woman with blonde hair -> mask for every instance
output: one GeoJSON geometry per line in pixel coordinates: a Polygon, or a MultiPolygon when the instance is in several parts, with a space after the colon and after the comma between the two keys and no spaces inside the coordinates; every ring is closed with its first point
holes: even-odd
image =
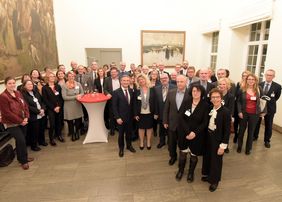
{"type": "Polygon", "coordinates": [[[150,83],[147,76],[141,73],[137,76],[136,81],[137,79],[137,86],[138,90],[136,92],[136,104],[134,110],[135,119],[137,120],[139,131],[138,129],[140,141],[140,150],[144,150],[144,142],[145,132],[146,130],[147,144],[147,149],[150,150],[151,148],[151,140],[153,128],[153,123],[155,111],[155,107],[154,92],[153,88],[150,88],[150,83]]]}
{"type": "Polygon", "coordinates": [[[82,121],[83,113],[81,103],[76,99],[79,99],[84,93],[83,89],[80,83],[75,81],[75,73],[71,71],[67,73],[67,82],[62,87],[62,96],[64,100],[64,119],[68,121],[67,122],[69,130],[69,134],[71,135],[71,140],[73,141],[78,140],[80,136],[80,132],[82,125],[82,121]]]}
{"type": "Polygon", "coordinates": [[[247,76],[240,89],[237,99],[237,103],[238,115],[240,119],[239,126],[238,140],[238,144],[237,153],[241,153],[243,142],[244,134],[247,127],[248,125],[248,132],[246,144],[245,154],[248,155],[251,153],[253,138],[254,133],[257,122],[258,122],[260,113],[262,113],[260,107],[260,90],[258,84],[258,78],[252,73],[248,75],[247,76]]]}

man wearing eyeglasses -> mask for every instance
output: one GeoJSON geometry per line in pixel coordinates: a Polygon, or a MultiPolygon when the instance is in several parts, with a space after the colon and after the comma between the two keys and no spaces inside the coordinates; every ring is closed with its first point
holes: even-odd
{"type": "MultiPolygon", "coordinates": [[[[263,95],[267,96],[270,100],[267,100],[267,113],[264,117],[265,126],[264,137],[264,144],[266,148],[271,148],[270,141],[272,135],[272,131],[273,119],[276,112],[276,103],[279,98],[280,98],[281,92],[281,85],[280,85],[272,80],[275,78],[275,71],[272,69],[268,69],[265,73],[265,81],[260,83],[259,85],[262,89],[263,91],[263,95]]],[[[255,141],[258,139],[261,122],[261,118],[260,118],[257,124],[253,140],[255,141]]]]}

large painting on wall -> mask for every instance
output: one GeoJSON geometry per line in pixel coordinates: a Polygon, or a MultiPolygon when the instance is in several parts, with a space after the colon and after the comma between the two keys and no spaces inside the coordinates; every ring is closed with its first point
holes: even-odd
{"type": "Polygon", "coordinates": [[[31,69],[36,68],[42,71],[45,66],[56,67],[58,63],[57,47],[55,33],[55,27],[53,13],[53,0],[0,0],[0,81],[4,79],[7,76],[12,76],[16,77],[25,73],[29,73],[31,69]]]}
{"type": "Polygon", "coordinates": [[[163,63],[165,66],[170,67],[174,66],[177,64],[182,64],[185,54],[185,31],[161,31],[145,30],[141,30],[141,64],[150,66],[154,63],[163,63]]]}

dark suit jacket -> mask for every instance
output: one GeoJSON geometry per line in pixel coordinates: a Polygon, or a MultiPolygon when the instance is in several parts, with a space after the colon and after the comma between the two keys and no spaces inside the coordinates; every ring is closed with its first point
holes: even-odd
{"type": "MultiPolygon", "coordinates": [[[[163,102],[162,86],[162,85],[158,86],[157,86],[154,88],[155,92],[156,99],[155,100],[155,107],[156,111],[155,115],[158,115],[158,120],[162,122],[163,118],[163,113],[165,102],[164,100],[163,102]]],[[[169,84],[168,89],[168,91],[174,89],[172,88],[176,88],[176,86],[174,85],[169,84]]]]}
{"type": "Polygon", "coordinates": [[[230,133],[231,117],[230,111],[225,107],[223,106],[217,110],[217,115],[215,121],[216,128],[214,132],[215,132],[216,139],[218,143],[219,144],[223,143],[228,144],[229,140],[230,133]]]}
{"type": "MultiPolygon", "coordinates": [[[[281,85],[273,81],[266,95],[272,100],[268,101],[267,102],[267,113],[270,114],[275,114],[277,106],[276,105],[276,101],[280,98],[281,92],[281,85]]],[[[261,88],[262,89],[264,88],[265,82],[261,82],[259,85],[261,88]]]]}
{"type": "Polygon", "coordinates": [[[111,77],[107,77],[106,79],[105,77],[104,86],[104,92],[107,96],[107,94],[112,94],[113,92],[112,78],[111,77]]]}
{"type": "MultiPolygon", "coordinates": [[[[25,100],[28,105],[30,114],[29,121],[35,121],[37,120],[37,116],[40,112],[40,111],[37,107],[36,103],[33,98],[27,91],[23,90],[22,93],[23,96],[25,100]]],[[[44,103],[43,102],[42,97],[39,93],[38,91],[33,90],[33,91],[35,98],[37,98],[42,110],[43,109],[46,110],[46,107],[44,103]]]]}
{"type": "MultiPolygon", "coordinates": [[[[138,89],[135,94],[135,99],[134,112],[134,116],[139,116],[141,111],[141,100],[139,99],[140,97],[140,90],[138,89]]],[[[155,92],[153,88],[150,88],[150,93],[149,102],[150,110],[151,114],[155,115],[156,114],[155,103],[155,92]]]]}
{"type": "Polygon", "coordinates": [[[184,113],[184,103],[186,103],[191,98],[187,89],[186,89],[182,103],[178,111],[176,103],[176,98],[177,88],[169,91],[167,97],[164,108],[163,119],[163,124],[168,124],[169,130],[174,131],[176,131],[178,124],[179,116],[184,113]]]}
{"type": "Polygon", "coordinates": [[[113,95],[112,100],[112,107],[115,120],[120,118],[124,121],[123,122],[131,123],[133,120],[133,105],[135,98],[134,94],[132,89],[129,88],[128,90],[130,97],[130,105],[127,101],[124,93],[121,87],[120,89],[115,90],[112,95],[113,95]]]}
{"type": "Polygon", "coordinates": [[[235,99],[234,95],[229,92],[227,92],[227,94],[223,97],[224,105],[226,108],[230,110],[231,115],[235,114],[234,113],[234,109],[235,99]]]}
{"type": "Polygon", "coordinates": [[[192,153],[196,155],[201,155],[203,152],[204,139],[207,132],[207,128],[209,119],[209,105],[203,100],[202,99],[192,113],[192,99],[189,99],[188,101],[184,103],[183,111],[184,113],[180,115],[179,124],[179,145],[180,149],[185,149],[187,148],[183,148],[188,144],[189,147],[192,153]],[[191,140],[187,140],[186,137],[190,132],[194,132],[197,136],[195,138],[191,140]],[[190,116],[185,114],[186,111],[191,113],[190,116]]]}
{"type": "Polygon", "coordinates": [[[103,84],[101,84],[101,81],[99,77],[95,79],[94,82],[94,89],[97,89],[99,93],[102,93],[103,91],[103,86],[105,85],[103,85],[105,82],[105,77],[103,80],[103,84]]]}
{"type": "Polygon", "coordinates": [[[54,108],[58,106],[62,108],[64,100],[63,102],[63,100],[61,92],[61,86],[57,84],[55,84],[55,90],[60,94],[56,95],[55,94],[49,86],[47,83],[42,89],[42,94],[43,100],[49,110],[53,111],[54,109],[54,108]]]}

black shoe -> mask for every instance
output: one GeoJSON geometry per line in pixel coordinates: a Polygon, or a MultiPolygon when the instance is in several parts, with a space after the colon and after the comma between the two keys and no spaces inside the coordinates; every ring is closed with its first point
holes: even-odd
{"type": "Polygon", "coordinates": [[[253,141],[257,141],[259,139],[257,137],[253,137],[253,141]]]}
{"type": "Polygon", "coordinates": [[[210,193],[211,192],[214,192],[217,188],[218,187],[218,183],[214,184],[211,184],[209,188],[210,193]]]}
{"type": "Polygon", "coordinates": [[[245,151],[245,152],[246,155],[250,155],[252,153],[249,151],[245,151]]]}
{"type": "Polygon", "coordinates": [[[39,145],[44,146],[48,146],[48,143],[44,142],[43,143],[39,143],[39,145]]]}
{"type": "Polygon", "coordinates": [[[58,140],[61,142],[65,142],[64,138],[62,136],[58,136],[58,140]]]}
{"type": "Polygon", "coordinates": [[[178,171],[175,178],[176,178],[177,181],[180,181],[181,180],[183,175],[183,171],[179,170],[178,171]]]}
{"type": "Polygon", "coordinates": [[[112,136],[114,136],[115,135],[114,130],[110,130],[109,134],[112,136]]]}
{"type": "Polygon", "coordinates": [[[75,135],[76,134],[71,134],[71,140],[74,141],[76,140],[75,135]]]}
{"type": "Polygon", "coordinates": [[[119,157],[123,157],[124,156],[124,152],[121,148],[119,151],[119,157]]]}
{"type": "Polygon", "coordinates": [[[162,148],[165,144],[166,143],[159,143],[157,146],[158,149],[162,148]]]}
{"type": "Polygon", "coordinates": [[[136,153],[136,151],[132,146],[128,146],[130,147],[127,147],[127,151],[128,150],[133,153],[136,153]]]}
{"type": "Polygon", "coordinates": [[[208,181],[208,176],[202,176],[201,179],[201,181],[206,182],[208,181]]]}
{"type": "Polygon", "coordinates": [[[169,161],[169,165],[173,165],[176,161],[176,157],[172,157],[169,161]]]}
{"type": "Polygon", "coordinates": [[[187,180],[188,183],[192,183],[194,180],[194,173],[188,173],[187,180]]]}
{"type": "Polygon", "coordinates": [[[144,149],[144,145],[143,147],[139,146],[140,150],[143,150],[144,149]]]}
{"type": "Polygon", "coordinates": [[[226,147],[225,152],[225,153],[229,153],[230,152],[228,147],[227,149],[226,147]]]}
{"type": "Polygon", "coordinates": [[[41,149],[42,148],[35,146],[37,147],[31,147],[31,150],[34,151],[40,151],[41,149]]]}
{"type": "Polygon", "coordinates": [[[151,146],[147,146],[147,150],[151,150],[151,146]]]}
{"type": "Polygon", "coordinates": [[[269,142],[265,142],[264,144],[266,148],[270,148],[271,146],[269,142]]]}
{"type": "Polygon", "coordinates": [[[239,146],[237,149],[237,153],[241,153],[242,150],[239,146]]]}
{"type": "Polygon", "coordinates": [[[50,145],[52,146],[56,146],[57,145],[55,141],[54,140],[50,140],[50,145]]]}
{"type": "Polygon", "coordinates": [[[80,131],[79,131],[75,133],[75,140],[79,140],[80,139],[80,135],[81,135],[80,131]]]}

